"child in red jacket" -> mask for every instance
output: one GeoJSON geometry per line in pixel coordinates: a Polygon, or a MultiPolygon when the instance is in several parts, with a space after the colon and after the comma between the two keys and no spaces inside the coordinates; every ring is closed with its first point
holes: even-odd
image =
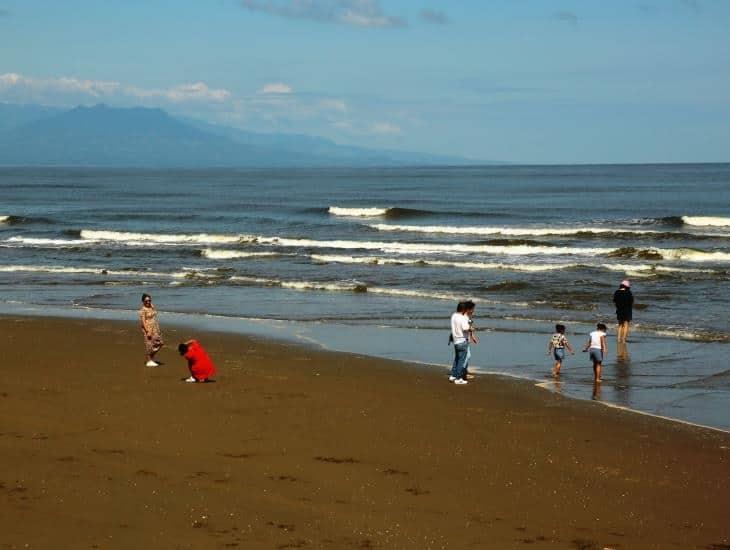
{"type": "Polygon", "coordinates": [[[179,353],[187,360],[191,376],[184,381],[186,382],[206,382],[217,373],[214,365],[203,348],[198,341],[193,339],[179,344],[178,349],[179,353]]]}

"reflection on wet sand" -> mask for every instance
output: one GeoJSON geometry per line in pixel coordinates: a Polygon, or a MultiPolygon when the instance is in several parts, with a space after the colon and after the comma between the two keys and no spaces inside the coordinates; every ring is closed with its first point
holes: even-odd
{"type": "Polygon", "coordinates": [[[630,405],[631,359],[626,342],[617,342],[614,391],[617,404],[628,407],[630,405]]]}

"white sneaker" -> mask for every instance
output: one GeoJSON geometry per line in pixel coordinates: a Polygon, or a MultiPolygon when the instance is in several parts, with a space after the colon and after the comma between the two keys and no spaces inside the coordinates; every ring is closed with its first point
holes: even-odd
{"type": "Polygon", "coordinates": [[[454,379],[454,384],[459,385],[464,385],[469,383],[466,380],[462,379],[456,379],[455,381],[454,379]]]}
{"type": "Polygon", "coordinates": [[[450,375],[449,377],[449,381],[452,382],[453,382],[457,379],[454,376],[450,375]]]}
{"type": "Polygon", "coordinates": [[[154,361],[151,360],[146,363],[147,368],[148,367],[158,367],[159,365],[160,364],[154,361]]]}
{"type": "Polygon", "coordinates": [[[192,376],[191,376],[187,378],[183,381],[189,383],[194,383],[198,381],[192,376]]]}

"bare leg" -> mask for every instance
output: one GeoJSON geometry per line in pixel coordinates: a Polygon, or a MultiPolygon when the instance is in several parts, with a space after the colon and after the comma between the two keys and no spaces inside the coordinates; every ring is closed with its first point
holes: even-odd
{"type": "Polygon", "coordinates": [[[625,343],[627,340],[629,335],[630,327],[630,321],[625,321],[624,324],[624,331],[623,342],[625,343]]]}
{"type": "Polygon", "coordinates": [[[598,383],[602,381],[601,376],[602,367],[602,363],[594,363],[594,382],[598,383]]]}
{"type": "Polygon", "coordinates": [[[561,362],[560,361],[556,361],[554,365],[552,373],[554,377],[556,377],[560,375],[561,366],[561,362]]]}

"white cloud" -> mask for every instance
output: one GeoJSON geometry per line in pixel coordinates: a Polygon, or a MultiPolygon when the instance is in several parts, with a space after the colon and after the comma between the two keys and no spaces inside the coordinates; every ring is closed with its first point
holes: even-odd
{"type": "Polygon", "coordinates": [[[79,79],[74,77],[64,77],[43,79],[28,77],[15,73],[0,74],[0,99],[24,102],[36,102],[53,105],[71,105],[105,101],[126,103],[132,100],[155,100],[173,103],[224,103],[231,97],[231,93],[224,89],[213,89],[203,82],[187,83],[165,89],[143,88],[114,81],[106,81],[79,79]]]}
{"type": "Polygon", "coordinates": [[[0,92],[7,92],[16,91],[36,94],[57,92],[63,94],[84,94],[96,98],[100,98],[117,92],[120,88],[120,83],[112,81],[105,81],[83,80],[71,77],[64,77],[53,79],[34,79],[15,73],[0,74],[0,92]]]}
{"type": "Polygon", "coordinates": [[[275,83],[269,83],[264,85],[259,91],[260,94],[291,94],[293,91],[292,87],[284,83],[277,82],[275,83]]]}
{"type": "Polygon", "coordinates": [[[293,19],[307,19],[365,28],[392,28],[407,26],[404,18],[387,15],[381,10],[378,0],[240,0],[241,6],[251,11],[256,11],[293,19]]]}

